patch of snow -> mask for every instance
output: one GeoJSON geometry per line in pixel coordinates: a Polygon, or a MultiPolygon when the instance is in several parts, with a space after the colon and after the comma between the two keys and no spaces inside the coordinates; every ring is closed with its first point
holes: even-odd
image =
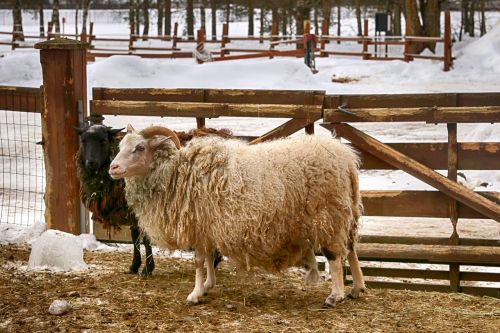
{"type": "Polygon", "coordinates": [[[11,224],[0,224],[0,244],[4,245],[15,244],[32,244],[42,233],[46,231],[47,227],[45,223],[41,222],[37,222],[30,226],[23,226],[11,224]]]}
{"type": "Polygon", "coordinates": [[[41,270],[58,271],[79,271],[89,269],[83,259],[83,249],[82,242],[80,238],[71,234],[56,230],[47,230],[32,244],[32,248],[28,264],[28,270],[32,270],[37,271],[41,270]]]}

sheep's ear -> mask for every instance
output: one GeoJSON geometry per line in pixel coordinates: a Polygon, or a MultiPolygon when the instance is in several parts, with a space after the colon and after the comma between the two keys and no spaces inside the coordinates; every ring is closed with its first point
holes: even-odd
{"type": "Polygon", "coordinates": [[[136,133],[137,131],[133,128],[131,124],[128,124],[127,127],[127,134],[136,133]]]}
{"type": "Polygon", "coordinates": [[[114,129],[110,127],[108,129],[108,133],[112,136],[114,136],[123,130],[125,128],[114,129]]]}

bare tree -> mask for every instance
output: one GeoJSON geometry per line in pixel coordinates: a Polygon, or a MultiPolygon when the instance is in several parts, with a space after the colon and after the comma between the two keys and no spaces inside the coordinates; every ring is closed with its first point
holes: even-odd
{"type": "Polygon", "coordinates": [[[186,3],[186,12],[187,10],[186,17],[187,30],[188,38],[190,40],[194,39],[194,9],[193,0],[187,0],[186,3]]]}
{"type": "Polygon", "coordinates": [[[393,35],[397,36],[401,36],[402,35],[401,28],[401,17],[402,5],[400,0],[395,0],[392,7],[393,9],[393,24],[392,31],[393,35]]]}
{"type": "Polygon", "coordinates": [[[356,14],[357,26],[358,36],[362,36],[363,32],[362,30],[361,13],[360,0],[355,0],[355,10],[356,14]]]}
{"type": "Polygon", "coordinates": [[[248,34],[249,36],[253,36],[254,34],[254,5],[253,0],[247,0],[248,16],[248,34]]]}
{"type": "Polygon", "coordinates": [[[159,36],[163,34],[163,16],[164,12],[162,6],[162,1],[158,0],[157,1],[157,33],[159,36]]]}
{"type": "Polygon", "coordinates": [[[143,35],[142,39],[144,40],[148,40],[149,28],[149,4],[149,0],[143,0],[143,14],[144,22],[143,35]]]}
{"type": "Polygon", "coordinates": [[[164,7],[163,5],[164,11],[165,20],[164,31],[164,35],[169,36],[171,35],[171,10],[171,0],[164,0],[164,7]]]}
{"type": "Polygon", "coordinates": [[[60,29],[59,10],[60,6],[59,4],[59,0],[53,0],[52,17],[52,23],[56,33],[60,33],[60,29]]]}
{"type": "Polygon", "coordinates": [[[225,14],[226,14],[225,22],[228,23],[230,22],[231,14],[231,2],[230,0],[226,0],[226,10],[225,14]]]}
{"type": "Polygon", "coordinates": [[[14,30],[13,40],[18,41],[24,41],[23,25],[22,18],[22,12],[21,1],[19,0],[14,0],[13,3],[12,11],[13,17],[13,32],[14,30]]]}
{"type": "Polygon", "coordinates": [[[206,6],[206,0],[202,0],[200,3],[200,22],[201,28],[206,34],[206,14],[205,10],[206,6]]]}
{"type": "Polygon", "coordinates": [[[211,3],[211,28],[212,40],[216,40],[217,38],[216,33],[217,35],[217,31],[216,27],[217,23],[217,14],[216,16],[217,8],[217,0],[211,0],[210,5],[211,3]]]}
{"type": "MultiPolygon", "coordinates": [[[[40,37],[44,37],[45,36],[44,23],[44,2],[43,0],[39,0],[38,2],[39,4],[38,9],[39,7],[39,29],[40,37]]],[[[77,28],[77,23],[76,26],[77,28]]]]}
{"type": "Polygon", "coordinates": [[[87,25],[87,21],[88,17],[89,7],[90,1],[88,0],[83,0],[82,7],[82,35],[86,35],[87,33],[87,28],[86,30],[87,25]]]}
{"type": "Polygon", "coordinates": [[[480,36],[483,36],[485,33],[486,35],[486,26],[485,7],[485,2],[484,0],[480,0],[479,4],[480,6],[481,15],[480,32],[480,36]]]}
{"type": "Polygon", "coordinates": [[[136,22],[136,15],[135,11],[136,9],[135,4],[135,0],[129,0],[129,21],[131,34],[135,34],[136,26],[137,23],[138,25],[138,22],[136,22]]]}
{"type": "Polygon", "coordinates": [[[322,17],[324,22],[326,22],[326,29],[327,33],[328,33],[331,21],[331,17],[332,1],[330,0],[322,0],[322,17]]]}

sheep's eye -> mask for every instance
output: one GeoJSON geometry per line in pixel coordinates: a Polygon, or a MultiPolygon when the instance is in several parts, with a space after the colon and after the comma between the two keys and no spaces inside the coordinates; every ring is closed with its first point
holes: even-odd
{"type": "Polygon", "coordinates": [[[141,152],[145,150],[145,149],[144,145],[140,144],[139,144],[134,148],[133,152],[139,151],[141,152]]]}

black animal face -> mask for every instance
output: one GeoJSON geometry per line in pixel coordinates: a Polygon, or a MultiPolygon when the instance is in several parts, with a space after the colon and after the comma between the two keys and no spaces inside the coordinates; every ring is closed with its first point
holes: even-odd
{"type": "Polygon", "coordinates": [[[91,172],[96,172],[105,165],[109,164],[110,160],[110,148],[113,137],[123,129],[113,129],[109,127],[101,125],[93,125],[89,127],[87,123],[82,127],[76,129],[80,136],[82,160],[86,169],[91,172]]]}

